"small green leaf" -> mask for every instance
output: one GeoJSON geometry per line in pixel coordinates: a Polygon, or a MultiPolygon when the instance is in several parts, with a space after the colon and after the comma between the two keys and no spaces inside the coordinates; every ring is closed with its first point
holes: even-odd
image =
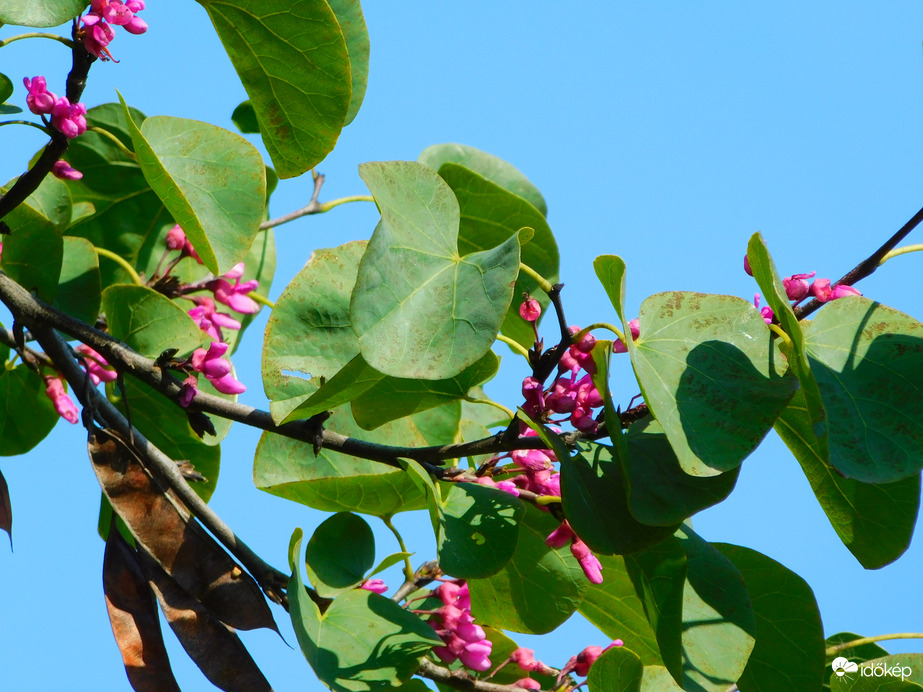
{"type": "Polygon", "coordinates": [[[335,599],[322,615],[307,593],[301,576],[300,563],[302,532],[297,528],[292,537],[289,553],[289,562],[292,573],[287,592],[291,603],[291,615],[297,638],[305,656],[319,678],[336,692],[359,692],[385,690],[409,680],[416,670],[423,655],[431,648],[444,644],[429,625],[391,600],[362,589],[352,589],[335,599]]]}
{"type": "Polygon", "coordinates": [[[797,388],[797,380],[786,372],[787,366],[772,358],[771,333],[751,303],[735,297],[694,293],[672,292],[653,295],[643,302],[640,311],[640,337],[627,346],[646,403],[662,426],[683,470],[690,475],[713,476],[734,468],[759,444],[797,388]]]}
{"type": "Polygon", "coordinates": [[[622,258],[614,255],[601,255],[594,260],[594,269],[609,298],[615,309],[617,315],[624,325],[625,324],[624,313],[625,280],[626,266],[622,258]]]}
{"type": "Polygon", "coordinates": [[[741,692],[756,692],[779,689],[815,690],[822,684],[825,669],[824,658],[825,645],[820,614],[811,588],[802,578],[775,561],[756,551],[744,547],[719,543],[714,546],[732,562],[744,578],[756,619],[757,629],[756,643],[738,683],[741,692]]]}
{"type": "Polygon", "coordinates": [[[643,665],[637,654],[625,647],[614,647],[602,653],[589,670],[587,681],[589,692],[640,692],[643,672],[643,665]]]}
{"type": "Polygon", "coordinates": [[[431,145],[420,154],[418,161],[437,171],[447,162],[463,166],[527,201],[543,215],[547,217],[547,205],[540,191],[513,165],[493,155],[469,146],[455,143],[431,145]]]}
{"type": "Polygon", "coordinates": [[[359,0],[326,0],[334,12],[345,41],[349,60],[351,83],[351,96],[348,110],[345,119],[344,126],[352,122],[358,112],[366,93],[368,78],[370,46],[368,31],[359,0]]]}
{"type": "Polygon", "coordinates": [[[107,287],[102,293],[102,306],[107,317],[109,330],[112,335],[122,340],[132,348],[148,358],[155,358],[168,348],[176,348],[180,357],[187,355],[206,342],[206,336],[181,307],[161,294],[148,287],[124,284],[107,287]]]}
{"type": "Polygon", "coordinates": [[[249,100],[245,100],[236,107],[233,112],[231,117],[232,121],[237,127],[240,132],[244,134],[251,134],[260,132],[255,112],[252,104],[249,100]]]}
{"type": "Polygon", "coordinates": [[[12,81],[4,74],[0,72],[0,103],[4,103],[14,92],[14,87],[12,81]]]}
{"type": "MultiPolygon", "coordinates": [[[[840,678],[834,675],[832,663],[835,658],[845,658],[849,661],[857,664],[870,660],[888,656],[889,652],[878,644],[871,642],[839,651],[832,655],[827,654],[825,666],[823,692],[831,692],[831,678],[835,678],[838,683],[840,678]]],[[[835,646],[865,638],[860,635],[850,632],[840,632],[827,638],[824,644],[828,647],[835,646]]]]}
{"type": "Polygon", "coordinates": [[[586,591],[578,611],[612,640],[620,638],[638,655],[645,666],[663,665],[656,636],[645,615],[644,605],[637,594],[622,556],[598,556],[601,563],[604,580],[602,584],[591,584],[586,591]]]}
{"type": "Polygon", "coordinates": [[[375,553],[374,536],[370,527],[363,519],[352,513],[342,512],[329,517],[316,529],[307,546],[305,559],[308,576],[315,588],[322,597],[332,598],[361,584],[366,574],[373,566],[375,553]]]}
{"type": "Polygon", "coordinates": [[[41,377],[24,365],[20,365],[10,370],[0,370],[0,456],[12,456],[26,453],[44,439],[53,429],[59,418],[50,399],[45,392],[45,383],[41,377]]]}
{"type": "Polygon", "coordinates": [[[512,298],[512,286],[519,272],[519,239],[513,236],[497,248],[460,257],[457,244],[459,217],[458,204],[448,185],[431,169],[411,161],[361,164],[360,173],[378,203],[383,216],[362,259],[351,303],[351,319],[364,358],[372,367],[390,376],[435,380],[451,378],[484,356],[494,341],[512,298]]]}
{"type": "Polygon", "coordinates": [[[480,579],[496,573],[508,563],[515,551],[519,533],[519,524],[525,511],[522,503],[517,498],[502,491],[472,483],[451,483],[443,485],[438,548],[439,565],[447,574],[464,579],[480,579]]]}
{"type": "Polygon", "coordinates": [[[401,562],[407,558],[413,555],[413,553],[405,552],[397,552],[386,557],[368,573],[367,578],[370,578],[386,570],[392,566],[401,562]]]}
{"type": "MultiPolygon", "coordinates": [[[[361,355],[356,355],[328,381],[279,421],[285,423],[295,420],[308,418],[316,414],[350,402],[360,396],[365,397],[368,391],[386,377],[367,364],[361,355]]],[[[392,420],[402,416],[398,415],[387,419],[392,420]]],[[[354,408],[353,415],[357,415],[354,408]]]]}
{"type": "Polygon", "coordinates": [[[15,114],[23,112],[21,107],[16,106],[11,104],[5,103],[0,103],[0,115],[8,115],[15,114]]]}
{"type": "Polygon", "coordinates": [[[205,8],[252,103],[264,143],[280,178],[296,177],[315,166],[333,149],[350,109],[352,76],[347,44],[334,12],[325,0],[295,0],[279,3],[256,0],[198,0],[205,8]]]}
{"type": "Polygon", "coordinates": [[[877,569],[894,561],[908,549],[915,528],[920,502],[920,474],[887,484],[870,484],[843,477],[826,462],[821,443],[814,434],[803,391],[799,391],[776,421],[775,429],[798,461],[818,501],[840,539],[866,569],[877,569]]]}
{"type": "Polygon", "coordinates": [[[469,584],[473,611],[480,623],[512,631],[536,634],[543,634],[554,630],[576,610],[589,583],[567,546],[553,549],[545,544],[545,538],[560,524],[550,515],[528,505],[519,528],[519,538],[513,558],[497,573],[485,579],[472,580],[469,584]]]}
{"type": "Polygon", "coordinates": [[[97,255],[91,243],[85,239],[67,236],[63,238],[63,260],[55,302],[56,306],[74,317],[90,324],[95,323],[99,313],[101,302],[101,282],[97,255]]]}
{"type": "Polygon", "coordinates": [[[163,116],[146,118],[139,129],[132,120],[126,104],[122,101],[137,160],[146,179],[170,213],[182,227],[207,268],[217,275],[224,274],[246,256],[258,231],[264,210],[266,185],[264,164],[257,149],[240,136],[210,124],[192,120],[163,116]]]}
{"type": "Polygon", "coordinates": [[[43,0],[39,2],[35,0],[5,0],[0,9],[0,24],[6,24],[42,28],[54,27],[65,23],[78,16],[87,5],[86,0],[43,0]]]}

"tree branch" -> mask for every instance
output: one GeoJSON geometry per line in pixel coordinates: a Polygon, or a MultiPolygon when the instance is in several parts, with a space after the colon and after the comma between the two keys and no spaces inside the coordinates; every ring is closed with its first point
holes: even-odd
{"type": "Polygon", "coordinates": [[[505,685],[475,679],[463,670],[452,670],[437,665],[424,657],[418,670],[417,674],[458,690],[481,692],[522,692],[523,688],[512,685],[505,685]]]}

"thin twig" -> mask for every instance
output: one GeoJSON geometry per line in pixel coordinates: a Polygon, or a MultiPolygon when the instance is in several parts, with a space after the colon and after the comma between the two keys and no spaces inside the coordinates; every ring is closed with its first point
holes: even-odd
{"type": "Polygon", "coordinates": [[[418,670],[417,674],[458,690],[478,692],[522,692],[522,688],[512,685],[505,685],[476,679],[463,670],[452,670],[437,665],[424,657],[418,670]]]}
{"type": "Polygon", "coordinates": [[[305,207],[290,213],[265,222],[260,225],[260,230],[266,230],[289,222],[307,215],[319,213],[320,209],[320,205],[318,201],[320,192],[325,179],[325,174],[317,174],[314,178],[314,188],[311,199],[305,207]]]}

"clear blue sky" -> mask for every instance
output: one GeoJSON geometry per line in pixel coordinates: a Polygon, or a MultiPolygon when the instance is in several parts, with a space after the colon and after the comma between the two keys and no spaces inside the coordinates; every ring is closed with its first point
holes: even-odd
{"type": "MultiPolygon", "coordinates": [[[[487,150],[519,166],[544,193],[561,250],[566,312],[575,325],[615,318],[590,266],[596,254],[620,254],[628,264],[628,311],[634,315],[646,295],[676,288],[752,297],[756,286],[740,269],[748,237],[761,229],[783,274],[813,270],[835,279],[872,251],[923,205],[923,5],[909,2],[723,3],[629,3],[471,2],[455,3],[366,3],[372,46],[370,81],[364,106],[320,171],[328,175],[321,200],[366,192],[355,167],[368,160],[413,159],[429,144],[455,140],[487,150]]],[[[19,690],[120,690],[128,687],[107,619],[101,589],[102,544],[96,533],[99,492],[86,455],[84,430],[61,422],[47,442],[26,457],[0,458],[13,497],[15,553],[0,545],[0,664],[5,688],[19,690]]],[[[923,630],[923,552],[918,538],[899,562],[876,572],[865,572],[840,542],[817,505],[796,461],[773,435],[746,462],[732,498],[694,518],[695,528],[705,539],[743,544],[761,551],[802,575],[815,590],[828,635],[846,629],[866,635],[923,630]]],[[[203,120],[231,128],[230,112],[245,96],[203,10],[195,3],[152,2],[143,15],[152,29],[140,38],[120,32],[111,48],[122,63],[94,65],[84,100],[88,106],[115,100],[115,89],[148,115],[167,114],[203,120]]],[[[220,483],[212,504],[245,541],[281,569],[293,527],[312,531],[323,515],[253,489],[250,472],[258,435],[240,428],[225,442],[220,483]]],[[[377,215],[371,204],[355,204],[277,229],[280,258],[273,298],[316,249],[371,235],[377,215]]],[[[273,633],[244,633],[244,640],[278,691],[321,689],[298,650],[288,649],[273,633]]],[[[69,56],[57,43],[18,42],[0,51],[0,69],[19,85],[23,76],[46,75],[51,90],[62,92],[69,56]]],[[[859,287],[865,294],[923,320],[919,283],[921,255],[900,257],[859,287]]],[[[577,616],[545,639],[520,638],[553,665],[605,637],[577,616]]],[[[30,128],[0,128],[0,179],[20,174],[43,138],[30,128]]],[[[241,400],[266,408],[258,372],[262,315],[234,360],[249,390],[241,400]]],[[[435,554],[428,520],[420,513],[397,517],[422,562],[435,554]]],[[[271,203],[274,217],[302,206],[310,196],[310,179],[283,182],[271,203]]],[[[524,367],[506,353],[501,377],[490,392],[507,405],[516,405],[524,367]]],[[[184,690],[211,688],[167,633],[175,670],[184,690]]],[[[624,369],[612,389],[623,406],[637,391],[624,369]]],[[[275,613],[289,644],[296,645],[284,612],[275,613]]],[[[379,532],[379,556],[395,549],[388,534],[379,532]]],[[[916,642],[888,644],[893,652],[922,650],[916,642]]],[[[18,88],[13,100],[24,106],[24,89],[18,88]]],[[[18,32],[3,27],[0,39],[18,32]]]]}

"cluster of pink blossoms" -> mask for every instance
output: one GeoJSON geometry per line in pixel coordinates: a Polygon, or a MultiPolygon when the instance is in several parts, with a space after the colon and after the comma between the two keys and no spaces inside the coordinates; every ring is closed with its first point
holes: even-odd
{"type": "Polygon", "coordinates": [[[71,104],[66,97],[59,97],[54,93],[47,90],[47,84],[44,76],[37,76],[31,79],[25,77],[23,82],[28,92],[26,100],[28,108],[34,115],[51,115],[51,125],[70,140],[84,133],[87,129],[86,114],[86,108],[83,103],[71,104]]]}
{"type": "Polygon", "coordinates": [[[423,614],[430,614],[429,623],[443,640],[447,646],[434,648],[433,652],[444,662],[449,663],[459,660],[468,668],[478,671],[484,671],[490,668],[489,656],[492,649],[492,644],[481,627],[475,624],[471,611],[471,602],[467,583],[463,580],[452,580],[444,582],[432,592],[442,601],[443,605],[435,611],[423,611],[423,614]]]}
{"type": "MultiPolygon", "coordinates": [[[[46,394],[53,403],[56,411],[62,418],[75,425],[79,419],[78,409],[66,391],[64,382],[60,375],[43,376],[46,386],[46,394]]],[[[87,373],[94,386],[104,382],[114,381],[118,377],[118,373],[111,367],[103,356],[90,347],[84,344],[80,344],[73,349],[83,357],[87,373]]]]}
{"type": "Polygon", "coordinates": [[[137,35],[145,33],[149,25],[135,14],[145,8],[145,0],[129,0],[122,2],[115,0],[91,0],[91,10],[81,20],[83,27],[81,31],[85,49],[91,54],[105,61],[113,58],[107,47],[115,37],[115,33],[111,25],[121,26],[130,33],[137,35]]]}
{"type": "MultiPolygon", "coordinates": [[[[813,271],[809,273],[795,274],[783,278],[783,285],[788,298],[795,306],[810,295],[822,303],[848,296],[862,296],[861,292],[849,285],[841,285],[831,286],[831,281],[826,278],[819,278],[809,283],[809,280],[815,278],[816,272],[813,271]]],[[[767,306],[760,308],[759,296],[757,294],[754,298],[754,305],[768,325],[772,323],[774,316],[772,309],[767,306]]],[[[752,270],[749,263],[749,259],[745,254],[744,261],[744,270],[748,275],[753,276],[752,270]]]]}

